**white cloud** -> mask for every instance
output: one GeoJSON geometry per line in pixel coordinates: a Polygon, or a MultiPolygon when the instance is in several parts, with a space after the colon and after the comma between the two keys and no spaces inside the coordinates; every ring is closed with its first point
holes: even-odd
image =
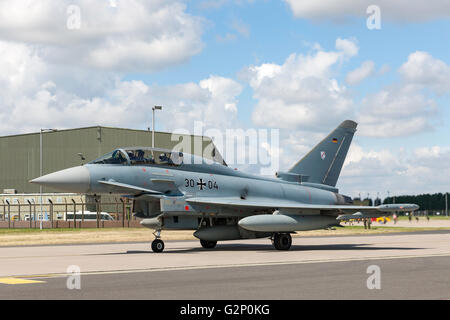
{"type": "MultiPolygon", "coordinates": [[[[356,136],[351,146],[344,164],[337,186],[340,192],[355,197],[361,194],[364,198],[369,193],[373,199],[379,193],[382,199],[387,196],[387,190],[391,195],[399,195],[441,192],[450,188],[450,183],[447,179],[450,175],[450,168],[448,164],[450,160],[450,146],[434,146],[418,148],[403,148],[393,149],[388,146],[381,149],[363,148],[359,143],[360,137],[356,136]]],[[[292,131],[283,131],[280,140],[280,170],[285,171],[310,151],[312,147],[334,128],[328,128],[326,132],[314,134],[310,132],[292,131]]]]}
{"type": "Polygon", "coordinates": [[[425,52],[414,52],[408,56],[407,60],[398,70],[401,77],[400,81],[389,86],[382,88],[379,92],[367,95],[362,102],[362,106],[359,112],[358,120],[361,124],[361,134],[369,136],[385,137],[400,136],[418,133],[433,128],[440,110],[432,94],[450,94],[450,66],[425,52]]]}
{"type": "Polygon", "coordinates": [[[377,151],[364,149],[357,144],[353,144],[349,151],[349,154],[343,168],[339,183],[341,192],[356,196],[360,193],[365,196],[369,193],[374,198],[378,191],[383,198],[387,196],[387,191],[390,191],[390,196],[394,195],[441,192],[448,189],[450,185],[448,178],[450,174],[450,168],[447,164],[450,159],[450,147],[444,147],[436,146],[406,150],[402,149],[394,151],[395,150],[385,149],[377,151]]]}
{"type": "Polygon", "coordinates": [[[432,146],[430,147],[424,147],[418,148],[414,150],[414,155],[419,159],[435,159],[440,157],[443,155],[450,153],[450,147],[432,146]]]}
{"type": "MultiPolygon", "coordinates": [[[[349,42],[336,40],[336,51],[326,51],[317,45],[311,54],[291,54],[282,64],[266,63],[250,67],[246,71],[247,80],[253,90],[257,103],[253,112],[253,121],[256,126],[280,128],[280,171],[287,170],[344,119],[355,119],[358,123],[358,136],[394,137],[420,133],[432,127],[440,111],[432,93],[446,93],[447,75],[447,64],[428,55],[411,54],[398,71],[400,79],[376,92],[366,95],[358,108],[345,88],[335,77],[340,65],[345,63],[359,52],[354,40],[349,42]],[[433,66],[439,66],[439,71],[433,66]]],[[[351,148],[338,184],[342,192],[356,197],[360,192],[365,196],[368,192],[374,197],[378,191],[385,196],[386,191],[399,194],[441,191],[443,187],[448,187],[448,181],[440,176],[436,184],[431,187],[433,175],[439,167],[448,177],[449,169],[443,167],[441,162],[450,158],[450,149],[438,148],[411,150],[400,149],[366,150],[355,143],[351,148]],[[429,156],[424,158],[423,153],[429,156]]],[[[347,75],[347,82],[356,83],[371,75],[380,75],[390,70],[386,64],[376,73],[374,62],[366,61],[357,72],[347,75]]]]}
{"type": "Polygon", "coordinates": [[[359,49],[354,40],[343,39],[337,38],[336,43],[336,50],[326,51],[317,44],[311,46],[312,53],[306,54],[290,54],[282,64],[270,63],[265,63],[247,68],[245,76],[253,91],[253,95],[257,102],[253,111],[252,118],[254,125],[259,127],[280,128],[280,171],[287,170],[312,148],[317,143],[345,119],[352,119],[353,103],[345,87],[339,83],[334,76],[337,72],[341,64],[357,54],[359,49]]]}
{"type": "Polygon", "coordinates": [[[359,50],[358,46],[356,45],[355,40],[344,39],[338,38],[336,41],[336,49],[343,52],[349,57],[351,57],[357,55],[359,50]]]}
{"type": "MultiPolygon", "coordinates": [[[[253,111],[252,118],[255,125],[313,132],[318,133],[337,124],[344,119],[353,119],[360,123],[360,134],[364,136],[379,137],[391,137],[415,134],[434,128],[438,123],[441,110],[434,95],[444,95],[450,93],[450,66],[426,52],[415,52],[409,55],[407,60],[398,70],[399,80],[383,87],[377,92],[367,94],[357,106],[345,86],[339,83],[335,76],[338,66],[347,62],[350,57],[357,55],[358,48],[354,41],[343,39],[336,39],[336,51],[325,51],[319,45],[314,46],[313,53],[305,55],[292,53],[283,64],[267,63],[249,67],[246,71],[246,77],[252,89],[257,103],[253,111]]],[[[385,65],[376,73],[374,61],[365,61],[356,69],[346,74],[346,83],[356,85],[371,75],[381,75],[389,70],[389,66],[385,65]]]]}
{"type": "Polygon", "coordinates": [[[432,122],[438,111],[436,104],[432,99],[425,97],[414,85],[402,85],[398,86],[392,86],[384,89],[375,94],[371,94],[364,98],[362,102],[362,107],[358,116],[358,121],[361,125],[361,134],[366,136],[383,137],[403,136],[418,133],[428,129],[432,126],[432,122]]]}
{"type": "Polygon", "coordinates": [[[204,9],[218,9],[226,5],[237,5],[241,6],[247,4],[251,4],[255,2],[257,0],[202,0],[198,2],[198,4],[199,8],[204,9]]]}
{"type": "Polygon", "coordinates": [[[340,85],[333,75],[333,67],[357,53],[358,49],[354,42],[346,39],[336,39],[336,51],[328,51],[318,50],[309,55],[291,54],[282,65],[273,64],[265,64],[249,67],[247,71],[248,80],[254,92],[254,96],[258,101],[252,116],[253,122],[258,126],[308,130],[321,128],[336,124],[336,119],[350,115],[352,108],[352,100],[347,94],[344,86],[340,85]]]}
{"type": "Polygon", "coordinates": [[[165,86],[147,85],[140,81],[123,81],[116,75],[101,72],[94,75],[84,71],[80,72],[75,68],[64,70],[69,72],[64,75],[55,67],[46,63],[31,46],[0,41],[0,67],[2,71],[0,77],[0,135],[37,131],[42,127],[69,128],[98,124],[145,129],[151,121],[150,106],[162,104],[165,110],[158,115],[158,125],[169,131],[180,128],[192,129],[194,120],[201,120],[218,128],[232,126],[236,121],[238,98],[242,90],[241,85],[233,80],[213,75],[197,83],[185,83],[165,86]],[[99,87],[87,93],[85,87],[94,86],[99,83],[99,87]]]}
{"type": "MultiPolygon", "coordinates": [[[[212,77],[201,81],[201,84],[189,83],[162,87],[156,86],[148,86],[140,81],[117,81],[114,87],[109,89],[107,95],[84,99],[55,87],[48,87],[44,84],[35,92],[27,96],[17,97],[12,105],[2,105],[0,112],[0,119],[4,124],[0,129],[0,134],[13,134],[18,132],[37,131],[42,127],[69,128],[93,125],[106,125],[144,129],[150,124],[151,106],[157,104],[163,104],[163,111],[158,114],[158,126],[169,132],[179,129],[193,130],[194,120],[202,121],[212,127],[225,129],[233,126],[236,121],[237,107],[237,98],[232,93],[237,91],[215,86],[209,87],[204,87],[203,82],[215,82],[216,78],[212,77]]],[[[229,85],[238,87],[237,82],[229,85]]]]}
{"type": "Polygon", "coordinates": [[[351,85],[355,85],[358,84],[368,77],[372,75],[374,72],[375,66],[374,62],[369,60],[362,63],[360,67],[348,73],[346,77],[346,82],[351,85]]]}
{"type": "Polygon", "coordinates": [[[368,17],[366,11],[369,5],[377,5],[381,11],[381,19],[386,19],[390,21],[411,22],[419,22],[437,19],[444,19],[450,17],[450,3],[446,0],[432,0],[428,1],[416,0],[379,0],[375,2],[371,0],[362,0],[358,1],[348,0],[328,0],[316,1],[294,0],[284,0],[290,7],[294,15],[299,18],[322,20],[330,19],[337,21],[345,20],[351,17],[368,17]]]}
{"type": "Polygon", "coordinates": [[[186,13],[186,5],[180,1],[172,0],[168,1],[116,0],[113,6],[109,2],[100,0],[81,0],[76,2],[80,15],[76,15],[68,9],[74,2],[69,0],[13,1],[1,0],[0,5],[0,39],[34,45],[40,48],[39,56],[52,63],[65,64],[69,62],[80,66],[117,71],[155,71],[183,62],[201,51],[203,45],[201,39],[201,20],[186,13]],[[74,18],[80,21],[79,28],[68,28],[74,18]]]}
{"type": "Polygon", "coordinates": [[[429,87],[437,93],[441,94],[450,92],[450,66],[444,62],[431,56],[428,52],[416,51],[408,56],[408,60],[400,67],[399,72],[403,77],[406,82],[423,86],[429,87]]]}

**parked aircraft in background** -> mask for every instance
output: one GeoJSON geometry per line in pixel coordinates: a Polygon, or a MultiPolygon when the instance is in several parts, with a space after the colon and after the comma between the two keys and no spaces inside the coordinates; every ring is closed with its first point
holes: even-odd
{"type": "Polygon", "coordinates": [[[212,162],[188,153],[157,148],[135,147],[117,149],[85,165],[67,169],[36,178],[32,182],[61,191],[90,194],[117,194],[132,197],[134,201],[133,211],[135,216],[142,219],[141,225],[155,230],[155,239],[152,243],[153,252],[162,252],[165,247],[160,235],[162,230],[195,230],[194,234],[205,248],[215,248],[217,241],[269,237],[277,250],[288,250],[291,246],[291,232],[309,230],[322,229],[337,225],[343,220],[379,217],[391,214],[396,211],[413,211],[419,208],[414,204],[391,204],[375,206],[353,206],[350,197],[341,194],[335,187],[357,125],[354,121],[345,120],[287,172],[278,172],[275,178],[263,177],[234,170],[221,161],[212,162]]]}

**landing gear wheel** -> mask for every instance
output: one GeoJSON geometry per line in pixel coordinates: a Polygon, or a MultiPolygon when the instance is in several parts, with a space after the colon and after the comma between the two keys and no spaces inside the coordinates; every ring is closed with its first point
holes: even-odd
{"type": "Polygon", "coordinates": [[[164,249],[164,242],[160,239],[155,239],[152,243],[152,250],[156,253],[162,252],[164,249]]]}
{"type": "Polygon", "coordinates": [[[277,233],[273,235],[272,243],[277,250],[289,250],[291,246],[292,242],[292,239],[290,234],[288,233],[277,233]]]}
{"type": "Polygon", "coordinates": [[[215,247],[217,243],[217,241],[212,241],[200,240],[200,242],[203,248],[211,249],[215,247]]]}

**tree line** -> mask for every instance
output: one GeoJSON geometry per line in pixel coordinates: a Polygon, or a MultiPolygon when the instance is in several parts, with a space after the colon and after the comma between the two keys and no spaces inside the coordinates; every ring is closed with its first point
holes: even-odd
{"type": "MultiPolygon", "coordinates": [[[[445,210],[445,193],[437,193],[433,194],[407,195],[391,197],[387,197],[382,202],[381,199],[377,198],[374,200],[367,198],[363,199],[362,201],[366,205],[373,206],[371,205],[377,206],[381,204],[404,203],[416,204],[420,206],[420,210],[445,210]]],[[[357,197],[352,200],[355,202],[361,202],[360,198],[357,197]]],[[[450,203],[448,206],[450,210],[450,203]]],[[[447,197],[450,198],[450,195],[447,197]]]]}

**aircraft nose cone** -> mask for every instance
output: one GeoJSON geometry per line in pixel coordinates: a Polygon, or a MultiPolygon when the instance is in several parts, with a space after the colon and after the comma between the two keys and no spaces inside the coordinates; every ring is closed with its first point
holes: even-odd
{"type": "Polygon", "coordinates": [[[60,191],[75,193],[88,193],[90,186],[90,176],[89,171],[85,166],[81,166],[71,168],[59,171],[39,177],[30,181],[32,183],[38,184],[47,187],[60,191]]]}

